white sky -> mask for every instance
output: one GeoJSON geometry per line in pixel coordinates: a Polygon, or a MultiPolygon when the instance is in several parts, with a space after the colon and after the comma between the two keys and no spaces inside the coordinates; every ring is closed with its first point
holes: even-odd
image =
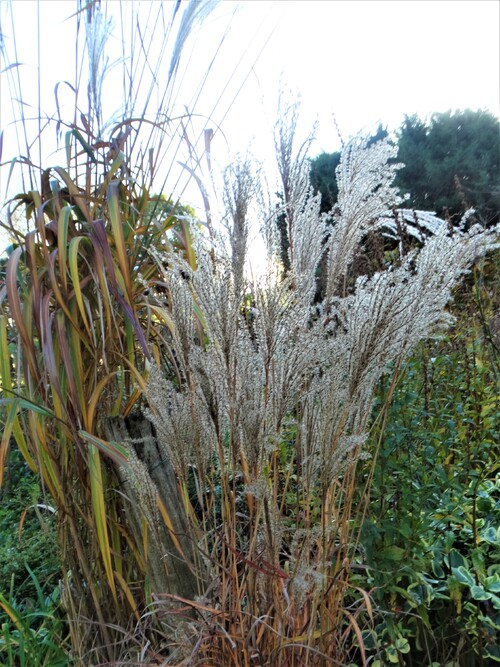
{"type": "MultiPolygon", "coordinates": [[[[302,126],[306,133],[317,118],[320,124],[312,155],[339,150],[340,143],[332,119],[333,114],[344,139],[363,129],[373,130],[379,121],[393,130],[399,126],[405,113],[426,116],[433,112],[462,109],[487,109],[498,115],[500,111],[500,2],[493,0],[318,0],[223,0],[190,44],[192,51],[185,90],[204,68],[222,31],[231,23],[231,29],[198,106],[198,110],[209,115],[227,80],[232,79],[214,114],[215,123],[223,118],[222,131],[213,139],[212,150],[221,165],[228,161],[228,146],[232,154],[249,146],[256,158],[267,159],[270,154],[280,81],[302,97],[302,126]],[[237,92],[236,99],[226,116],[226,111],[237,92]]],[[[41,0],[39,7],[42,27],[40,44],[43,79],[42,97],[52,107],[54,85],[61,80],[74,81],[74,35],[65,19],[77,9],[75,0],[41,0]]],[[[36,87],[31,83],[37,67],[37,2],[33,0],[14,0],[14,30],[18,29],[18,60],[24,63],[22,72],[28,87],[24,94],[35,102],[36,87]]],[[[1,126],[4,131],[4,163],[16,153],[9,94],[2,74],[1,126]]],[[[4,167],[0,187],[0,204],[5,196],[6,171],[4,167]]],[[[110,11],[119,11],[119,1],[110,0],[110,11]]],[[[2,30],[8,37],[12,27],[6,22],[2,30]]],[[[124,0],[135,7],[138,3],[124,0]]]]}
{"type": "MultiPolygon", "coordinates": [[[[279,11],[279,20],[266,52],[256,66],[245,99],[250,106],[258,107],[259,98],[264,97],[266,109],[272,113],[281,70],[292,88],[301,92],[304,116],[311,120],[317,115],[321,124],[315,152],[338,150],[339,142],[330,117],[334,114],[342,134],[347,137],[364,128],[372,129],[380,120],[394,130],[399,126],[405,113],[426,116],[433,112],[470,108],[487,109],[498,115],[500,109],[499,37],[500,25],[500,3],[494,0],[455,1],[421,0],[379,1],[346,0],[302,0],[270,2],[247,0],[241,13],[241,25],[253,26],[269,7],[273,10],[273,18],[279,11]]],[[[238,109],[247,106],[242,96],[238,109]]]]}

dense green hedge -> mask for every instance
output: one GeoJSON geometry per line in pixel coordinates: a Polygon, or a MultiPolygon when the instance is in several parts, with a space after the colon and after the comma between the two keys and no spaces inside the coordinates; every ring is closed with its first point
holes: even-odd
{"type": "MultiPolygon", "coordinates": [[[[363,633],[368,654],[375,658],[374,666],[386,664],[471,667],[500,662],[500,653],[496,641],[500,627],[500,429],[499,352],[489,326],[499,307],[499,255],[475,270],[456,295],[453,309],[458,321],[447,335],[424,344],[405,366],[387,415],[387,425],[383,433],[374,427],[372,449],[378,449],[368,510],[361,534],[359,562],[361,568],[353,580],[360,586],[371,591],[375,611],[373,625],[363,633]]],[[[360,488],[371,467],[368,463],[360,472],[360,488]]],[[[379,405],[384,405],[387,388],[380,385],[379,405]]]]}

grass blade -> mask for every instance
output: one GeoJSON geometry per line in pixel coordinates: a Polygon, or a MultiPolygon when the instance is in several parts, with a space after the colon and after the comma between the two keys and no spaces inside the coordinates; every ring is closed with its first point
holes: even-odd
{"type": "Polygon", "coordinates": [[[126,448],[118,442],[108,442],[97,437],[85,431],[81,430],[77,433],[81,438],[88,442],[90,446],[103,452],[106,456],[119,465],[126,465],[128,462],[128,454],[126,448]]]}
{"type": "Polygon", "coordinates": [[[105,505],[103,479],[100,457],[98,448],[93,444],[89,444],[88,453],[88,460],[90,480],[90,486],[94,519],[96,528],[99,547],[108,582],[115,601],[117,600],[111,553],[107,527],[107,518],[105,505]]]}

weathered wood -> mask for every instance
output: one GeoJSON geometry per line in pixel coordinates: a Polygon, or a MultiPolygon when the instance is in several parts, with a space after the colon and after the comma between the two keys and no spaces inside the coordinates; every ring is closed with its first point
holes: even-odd
{"type": "MultiPolygon", "coordinates": [[[[133,447],[139,460],[144,463],[150,478],[167,509],[172,523],[174,533],[182,548],[186,558],[182,558],[172,539],[170,532],[161,520],[156,526],[150,526],[150,535],[147,563],[151,580],[152,593],[170,593],[192,599],[200,593],[199,588],[200,583],[194,573],[195,553],[196,549],[186,519],[181,495],[174,470],[160,449],[153,427],[147,419],[141,416],[108,418],[104,425],[105,438],[109,441],[128,443],[133,447]]],[[[128,500],[124,500],[126,510],[137,544],[141,544],[144,519],[148,514],[148,507],[140,507],[144,500],[131,473],[122,468],[117,471],[121,486],[120,490],[128,500]]]]}

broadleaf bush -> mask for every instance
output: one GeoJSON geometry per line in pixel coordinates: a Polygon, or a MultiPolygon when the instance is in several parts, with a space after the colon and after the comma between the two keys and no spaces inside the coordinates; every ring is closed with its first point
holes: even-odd
{"type": "MultiPolygon", "coordinates": [[[[422,344],[406,365],[388,411],[386,430],[373,430],[373,447],[379,441],[378,454],[372,472],[371,499],[361,533],[363,560],[368,566],[368,576],[357,575],[358,584],[373,588],[374,605],[380,609],[382,619],[371,636],[375,655],[380,656],[403,634],[410,640],[411,652],[398,658],[402,664],[454,664],[466,667],[500,660],[496,642],[499,621],[496,589],[500,563],[498,558],[499,490],[498,445],[499,439],[498,352],[489,334],[489,324],[497,309],[497,252],[486,262],[475,267],[472,280],[465,280],[456,292],[452,310],[456,316],[456,324],[443,336],[422,344]]],[[[377,401],[383,403],[388,388],[381,384],[377,401]]]]}

